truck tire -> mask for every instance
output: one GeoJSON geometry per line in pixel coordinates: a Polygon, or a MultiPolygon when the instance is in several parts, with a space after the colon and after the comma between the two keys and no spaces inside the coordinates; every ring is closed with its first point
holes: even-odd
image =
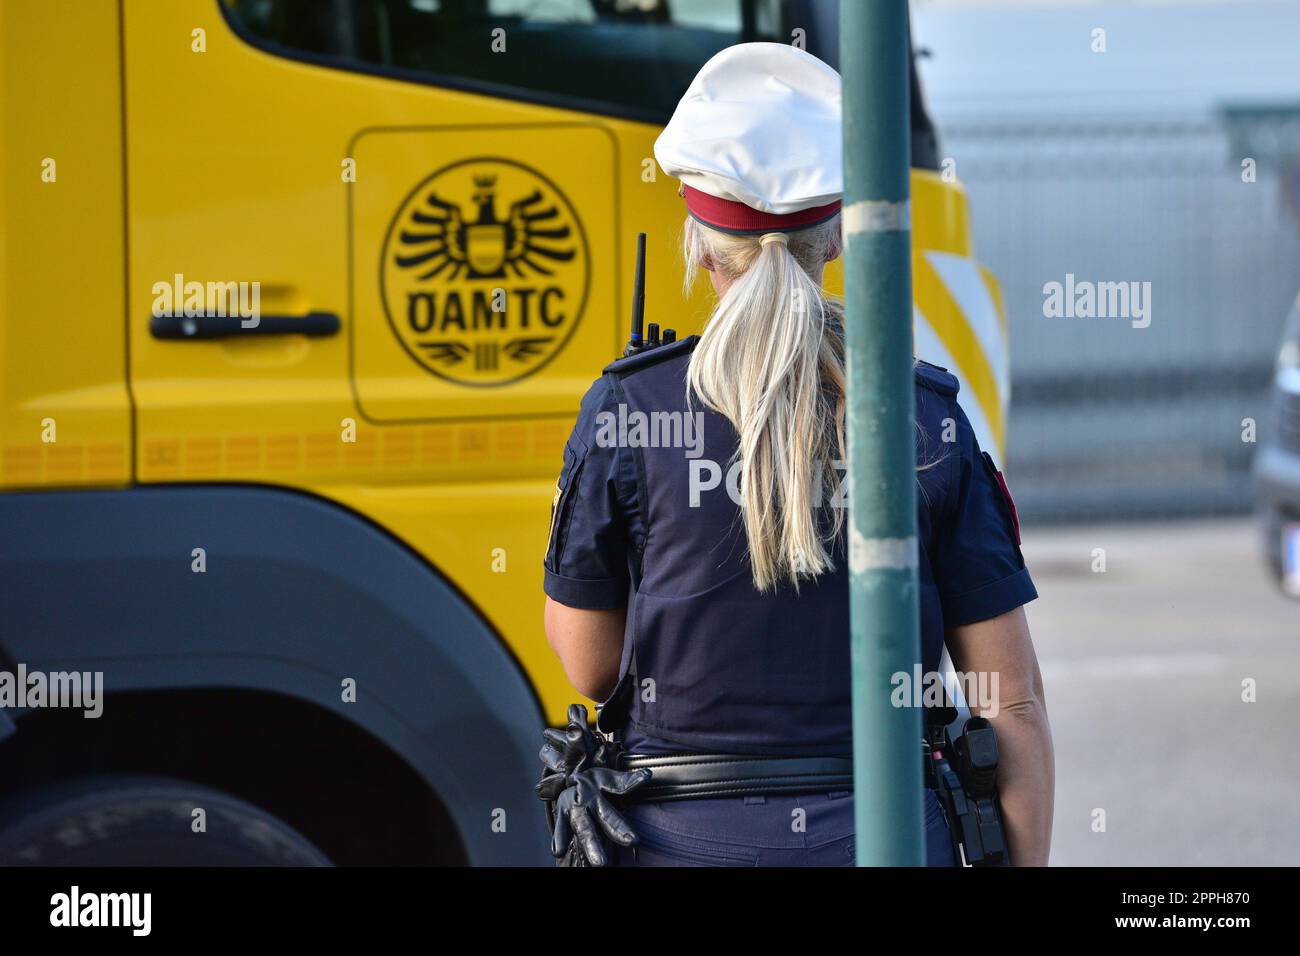
{"type": "Polygon", "coordinates": [[[203,785],[162,777],[111,776],[80,778],[23,790],[0,803],[0,865],[71,866],[328,866],[332,864],[309,840],[276,817],[242,800],[203,785]],[[204,819],[205,831],[195,832],[196,820],[204,819]]]}

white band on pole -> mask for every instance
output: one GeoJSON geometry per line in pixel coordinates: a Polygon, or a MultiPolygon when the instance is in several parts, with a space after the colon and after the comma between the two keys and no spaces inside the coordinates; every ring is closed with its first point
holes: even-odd
{"type": "Polygon", "coordinates": [[[850,572],[857,572],[876,569],[910,569],[918,566],[918,542],[915,536],[904,538],[866,538],[855,528],[850,528],[850,572]]]}
{"type": "Polygon", "coordinates": [[[905,200],[901,202],[877,201],[860,201],[845,207],[842,211],[845,236],[866,233],[893,232],[904,232],[910,230],[910,201],[905,200]]]}

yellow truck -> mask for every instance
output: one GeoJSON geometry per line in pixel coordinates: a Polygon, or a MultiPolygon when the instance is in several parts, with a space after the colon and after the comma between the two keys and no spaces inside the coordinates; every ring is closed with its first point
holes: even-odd
{"type": "MultiPolygon", "coordinates": [[[[541,634],[541,568],[552,490],[581,393],[625,344],[636,232],[650,235],[647,319],[691,334],[708,315],[706,298],[680,299],[680,199],[653,162],[652,143],[696,69],[721,47],[757,38],[793,42],[836,64],[834,4],[785,0],[5,0],[0,15],[0,863],[540,863],[547,859],[542,807],[532,795],[540,728],[575,697],[541,634]]],[[[973,257],[965,194],[943,163],[914,78],[913,229],[918,354],[960,374],[967,408],[987,448],[1003,446],[1007,331],[996,283],[973,257]]]]}

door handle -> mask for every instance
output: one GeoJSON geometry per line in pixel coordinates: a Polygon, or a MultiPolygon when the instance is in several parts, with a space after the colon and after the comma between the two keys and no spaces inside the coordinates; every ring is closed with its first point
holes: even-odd
{"type": "Polygon", "coordinates": [[[281,315],[262,315],[256,326],[244,327],[242,322],[249,321],[237,316],[152,316],[150,324],[150,333],[155,339],[191,340],[225,338],[244,335],[275,335],[298,334],[316,337],[332,336],[339,331],[341,323],[337,313],[314,311],[301,316],[281,315]]]}

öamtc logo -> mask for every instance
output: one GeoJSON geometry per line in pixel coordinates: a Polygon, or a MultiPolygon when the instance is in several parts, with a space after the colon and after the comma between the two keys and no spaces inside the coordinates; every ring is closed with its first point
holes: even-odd
{"type": "Polygon", "coordinates": [[[383,246],[379,279],[387,320],[404,348],[426,370],[446,380],[469,386],[499,386],[522,379],[544,367],[567,343],[581,318],[589,286],[589,256],[585,235],[575,210],[555,184],[535,170],[507,158],[484,158],[459,161],[430,175],[409,194],[391,224],[383,246]]]}

